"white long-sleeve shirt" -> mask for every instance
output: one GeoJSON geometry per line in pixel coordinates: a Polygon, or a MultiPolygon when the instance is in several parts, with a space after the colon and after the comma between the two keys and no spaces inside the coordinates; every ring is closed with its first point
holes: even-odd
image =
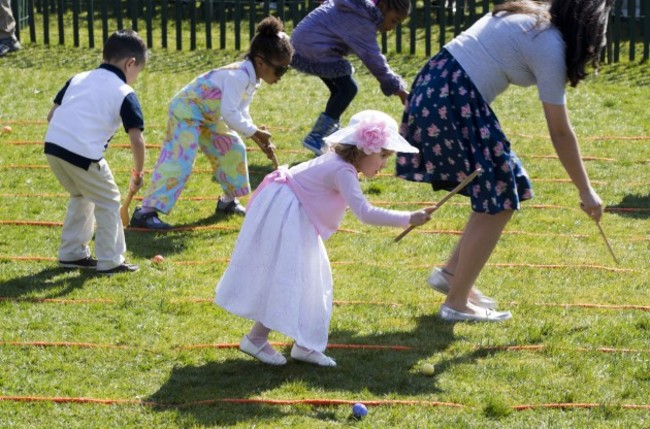
{"type": "Polygon", "coordinates": [[[258,130],[250,116],[249,107],[254,95],[261,82],[256,76],[252,62],[248,59],[240,63],[236,63],[204,73],[196,78],[177,93],[171,103],[171,108],[175,114],[183,118],[199,121],[211,121],[215,122],[222,120],[232,129],[246,137],[253,135],[258,130]]]}

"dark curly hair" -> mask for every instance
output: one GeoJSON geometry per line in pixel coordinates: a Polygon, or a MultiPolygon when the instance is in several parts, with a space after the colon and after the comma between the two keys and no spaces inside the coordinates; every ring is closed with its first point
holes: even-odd
{"type": "Polygon", "coordinates": [[[399,14],[408,15],[411,11],[411,0],[379,0],[377,3],[380,1],[385,4],[387,10],[391,10],[399,14]]]}
{"type": "Polygon", "coordinates": [[[252,58],[258,56],[265,58],[278,60],[279,61],[289,60],[293,57],[294,50],[291,44],[289,36],[283,32],[284,28],[283,22],[280,19],[273,16],[269,16],[261,21],[256,28],[256,34],[251,41],[249,52],[246,55],[247,58],[252,58]]]}
{"type": "Polygon", "coordinates": [[[526,0],[509,0],[493,8],[493,15],[503,12],[527,14],[535,16],[538,24],[544,22],[549,22],[561,32],[566,47],[565,54],[565,61],[567,68],[567,79],[573,88],[587,76],[586,67],[589,62],[597,71],[599,63],[599,55],[605,41],[605,33],[608,15],[614,0],[553,0],[549,3],[526,0]]]}

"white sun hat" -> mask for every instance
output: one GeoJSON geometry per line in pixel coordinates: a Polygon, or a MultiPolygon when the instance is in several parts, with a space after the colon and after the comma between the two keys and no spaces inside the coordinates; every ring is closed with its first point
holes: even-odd
{"type": "Polygon", "coordinates": [[[387,114],[380,111],[372,110],[364,110],[352,116],[347,126],[324,138],[325,143],[330,147],[336,144],[353,145],[368,155],[381,152],[382,149],[398,152],[407,153],[419,153],[418,149],[412,146],[399,134],[397,124],[395,120],[387,114]]]}

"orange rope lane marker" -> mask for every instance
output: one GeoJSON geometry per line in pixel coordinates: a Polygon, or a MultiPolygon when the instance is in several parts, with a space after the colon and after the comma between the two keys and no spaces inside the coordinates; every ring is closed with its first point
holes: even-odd
{"type": "MultiPolygon", "coordinates": [[[[212,405],[220,403],[273,405],[304,405],[322,406],[351,405],[360,401],[367,406],[436,406],[456,408],[465,408],[465,405],[451,402],[412,400],[360,400],[330,399],[299,399],[293,400],[271,399],[239,398],[224,398],[193,401],[179,404],[163,403],[133,399],[108,399],[81,397],[53,397],[31,396],[0,396],[0,401],[29,402],[46,402],[112,405],[135,405],[155,407],[172,407],[176,408],[206,405],[212,405]]],[[[532,410],[540,408],[555,409],[565,409],[578,408],[587,409],[604,407],[609,405],[594,403],[548,403],[544,404],[528,404],[511,406],[515,411],[532,410]]],[[[650,404],[622,404],[614,406],[627,410],[650,410],[650,404]]]]}
{"type": "MultiPolygon", "coordinates": [[[[579,347],[557,347],[558,350],[567,350],[585,352],[616,353],[650,353],[650,350],[637,349],[621,348],[599,347],[595,348],[579,347]]],[[[540,351],[548,349],[550,347],[540,344],[538,345],[523,345],[501,346],[488,346],[484,347],[482,346],[476,347],[476,350],[495,351],[540,351]]]]}
{"type": "Polygon", "coordinates": [[[109,299],[67,299],[45,298],[23,297],[0,297],[0,301],[19,302],[42,303],[76,304],[98,303],[107,304],[114,304],[116,301],[109,299]]]}
{"type": "MultiPolygon", "coordinates": [[[[79,403],[84,403],[108,405],[138,405],[156,407],[188,407],[200,405],[212,405],[220,403],[250,404],[271,405],[299,405],[303,404],[317,406],[351,405],[361,401],[357,400],[331,399],[299,399],[293,400],[271,399],[237,398],[228,398],[201,400],[177,404],[173,403],[162,403],[150,401],[145,401],[133,399],[108,399],[81,397],[52,397],[30,396],[0,396],[0,401],[31,402],[79,403]]],[[[362,402],[368,406],[411,406],[415,405],[434,406],[443,406],[457,408],[464,408],[465,406],[457,403],[434,401],[410,400],[363,400],[362,402]]]]}
{"type": "MultiPolygon", "coordinates": [[[[564,409],[577,408],[583,408],[587,409],[592,408],[596,408],[608,406],[604,404],[592,403],[554,403],[550,404],[530,404],[513,406],[512,408],[517,411],[537,409],[540,408],[564,409]]],[[[614,405],[625,409],[637,409],[650,410],[650,405],[643,404],[639,405],[633,404],[622,404],[620,405],[614,405]]]]}
{"type": "MultiPolygon", "coordinates": [[[[608,304],[586,303],[522,303],[511,301],[509,305],[523,305],[553,307],[601,309],[606,310],[631,310],[650,311],[650,306],[630,304],[608,304]]],[[[17,302],[44,303],[75,304],[101,303],[106,304],[115,304],[117,301],[110,299],[95,298],[93,299],[71,299],[49,298],[21,297],[0,297],[0,301],[17,302]]],[[[372,305],[398,307],[404,304],[396,302],[373,301],[353,300],[334,300],[333,305],[372,305]]],[[[171,303],[211,303],[215,300],[211,298],[179,298],[170,300],[171,303]]]]}
{"type": "MultiPolygon", "coordinates": [[[[0,346],[33,347],[57,347],[80,348],[94,348],[117,349],[123,350],[137,348],[137,346],[102,344],[75,342],[57,342],[35,341],[30,342],[9,341],[5,342],[0,342],[0,346]]],[[[327,345],[327,349],[334,350],[380,350],[403,351],[415,350],[415,347],[396,345],[366,344],[338,344],[335,343],[327,345]]],[[[650,350],[644,349],[615,348],[607,347],[597,347],[593,348],[581,347],[566,347],[558,346],[557,350],[565,350],[585,352],[614,353],[630,353],[637,354],[650,353],[650,350]]],[[[474,349],[480,351],[542,351],[550,348],[542,344],[534,344],[531,345],[476,346],[474,349]]],[[[213,344],[199,344],[175,346],[171,349],[178,350],[217,349],[237,349],[240,343],[215,343],[213,344]]],[[[271,345],[278,347],[288,347],[293,344],[289,342],[270,342],[271,345]]]]}
{"type": "Polygon", "coordinates": [[[76,342],[51,342],[39,341],[27,342],[10,341],[6,342],[0,342],[0,345],[6,346],[6,345],[22,347],[29,347],[33,346],[40,347],[63,347],[86,348],[96,348],[119,349],[130,349],[131,347],[123,345],[101,344],[90,343],[76,342]]]}
{"type": "MultiPolygon", "coordinates": [[[[385,350],[404,351],[413,350],[413,348],[408,346],[390,345],[355,344],[328,344],[326,349],[350,349],[373,350],[385,350]]],[[[197,349],[214,348],[218,349],[235,348],[239,348],[239,343],[218,343],[214,344],[200,344],[180,346],[174,348],[184,350],[197,349]]],[[[269,342],[271,345],[281,347],[289,347],[294,343],[284,342],[269,342]]]]}

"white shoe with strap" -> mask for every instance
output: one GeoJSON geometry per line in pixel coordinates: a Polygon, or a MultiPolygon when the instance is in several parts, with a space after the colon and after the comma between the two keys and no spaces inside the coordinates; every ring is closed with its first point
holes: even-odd
{"type": "MultiPolygon", "coordinates": [[[[439,268],[434,268],[431,272],[428,278],[428,284],[435,290],[445,295],[448,295],[450,288],[449,282],[443,270],[439,268]]],[[[483,294],[481,291],[474,287],[472,287],[468,300],[471,303],[479,307],[487,309],[495,309],[497,305],[496,300],[483,294]]]]}
{"type": "Polygon", "coordinates": [[[301,361],[313,364],[320,366],[329,367],[335,367],[337,362],[333,359],[320,352],[313,350],[308,350],[298,346],[295,343],[291,351],[291,357],[295,360],[301,361]]]}
{"type": "Polygon", "coordinates": [[[286,364],[287,360],[282,354],[276,351],[273,355],[269,354],[263,350],[269,342],[266,342],[260,346],[257,346],[251,342],[247,335],[244,335],[240,343],[239,347],[241,351],[257,359],[266,364],[277,366],[280,366],[286,364]]]}

